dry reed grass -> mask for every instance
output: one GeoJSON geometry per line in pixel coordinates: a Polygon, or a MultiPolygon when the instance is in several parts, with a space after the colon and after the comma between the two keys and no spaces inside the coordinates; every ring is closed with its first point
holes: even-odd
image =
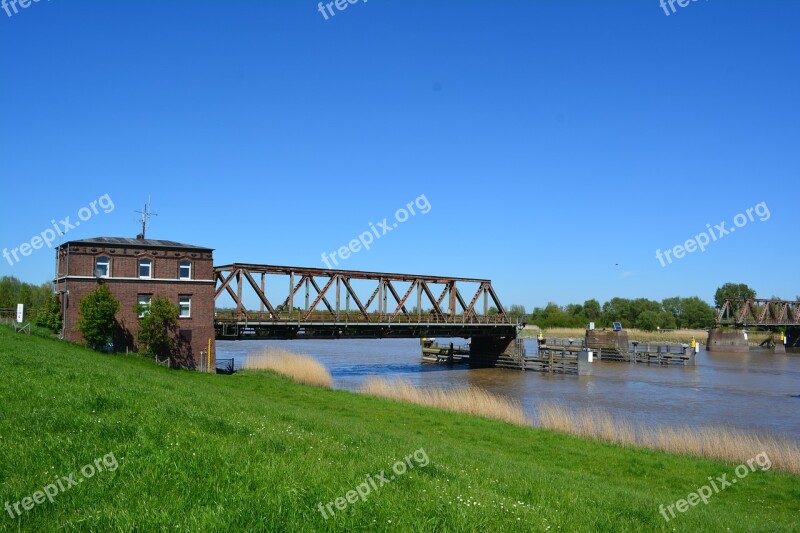
{"type": "Polygon", "coordinates": [[[520,425],[529,425],[530,421],[525,415],[519,403],[513,400],[493,394],[481,388],[472,386],[447,389],[440,387],[432,387],[420,388],[416,387],[406,380],[390,380],[370,376],[362,387],[362,392],[369,395],[382,397],[404,402],[422,405],[494,419],[501,420],[520,425]]]}
{"type": "Polygon", "coordinates": [[[642,425],[636,427],[628,421],[614,420],[608,413],[595,409],[572,411],[560,405],[546,404],[538,408],[538,420],[541,427],[568,434],[596,439],[633,447],[645,447],[670,453],[718,459],[731,463],[743,463],[763,452],[771,459],[774,468],[800,475],[800,444],[789,440],[751,434],[737,430],[724,428],[655,428],[642,425]]]}
{"type": "MultiPolygon", "coordinates": [[[[687,329],[659,332],[661,331],[654,331],[650,332],[636,329],[627,329],[628,337],[631,340],[637,340],[641,342],[660,342],[689,343],[693,335],[698,342],[706,343],[707,338],[707,331],[700,329],[687,329]]],[[[585,335],[585,329],[577,328],[546,328],[544,331],[547,338],[570,338],[583,339],[585,335]]]]}
{"type": "Polygon", "coordinates": [[[271,370],[287,376],[297,383],[327,388],[333,388],[333,379],[324,365],[312,357],[295,353],[287,350],[277,349],[267,349],[255,354],[248,355],[243,365],[243,370],[271,370]]]}
{"type": "MultiPolygon", "coordinates": [[[[700,329],[683,329],[668,331],[647,331],[635,329],[627,329],[628,337],[631,341],[636,340],[642,342],[681,343],[689,343],[693,335],[699,343],[705,344],[708,334],[706,330],[700,329]]],[[[544,328],[546,338],[568,338],[583,339],[585,335],[585,329],[579,328],[544,328]]],[[[769,332],[760,332],[752,331],[747,335],[751,345],[756,345],[765,340],[770,336],[769,332]]],[[[538,329],[530,328],[523,332],[524,337],[535,337],[538,333],[538,329]]]]}

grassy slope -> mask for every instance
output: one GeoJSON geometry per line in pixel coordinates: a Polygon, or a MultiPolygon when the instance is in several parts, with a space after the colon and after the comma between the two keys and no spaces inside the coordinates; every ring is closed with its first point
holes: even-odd
{"type": "Polygon", "coordinates": [[[2,510],[0,529],[189,530],[360,530],[393,528],[437,531],[556,530],[711,530],[772,531],[797,529],[800,504],[798,477],[758,471],[667,524],[657,512],[658,505],[676,501],[707,482],[707,476],[733,475],[733,465],[610,446],[537,430],[366,397],[342,391],[321,390],[300,386],[269,374],[207,375],[166,370],[140,359],[101,355],[56,341],[16,335],[0,327],[0,412],[0,505],[33,494],[58,475],[64,476],[112,451],[121,466],[114,472],[103,472],[13,520],[2,510]],[[431,460],[427,468],[418,467],[326,521],[316,509],[317,502],[332,500],[421,447],[431,460]]]}

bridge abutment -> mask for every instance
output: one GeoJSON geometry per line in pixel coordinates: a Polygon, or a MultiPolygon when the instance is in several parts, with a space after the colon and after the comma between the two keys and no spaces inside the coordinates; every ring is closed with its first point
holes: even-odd
{"type": "Polygon", "coordinates": [[[585,333],[585,345],[589,348],[597,350],[610,350],[617,353],[627,354],[629,351],[629,341],[627,331],[621,330],[607,330],[587,329],[585,333]]]}
{"type": "Polygon", "coordinates": [[[749,343],[746,334],[743,330],[738,330],[718,328],[714,328],[709,330],[706,348],[708,352],[727,352],[744,353],[749,351],[749,343]]]}

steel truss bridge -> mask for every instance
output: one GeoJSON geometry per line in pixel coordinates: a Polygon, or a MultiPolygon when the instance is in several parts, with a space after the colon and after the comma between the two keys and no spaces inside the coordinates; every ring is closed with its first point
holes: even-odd
{"type": "Polygon", "coordinates": [[[742,326],[761,326],[766,327],[789,326],[795,327],[800,326],[800,302],[794,301],[759,299],[726,299],[721,307],[717,310],[716,321],[717,325],[742,326]]]}
{"type": "Polygon", "coordinates": [[[490,280],[266,265],[236,263],[215,268],[216,289],[215,294],[215,327],[217,339],[376,338],[466,337],[493,337],[516,338],[519,326],[510,319],[495,292],[490,280]],[[254,302],[258,309],[250,309],[244,301],[254,302]]]}

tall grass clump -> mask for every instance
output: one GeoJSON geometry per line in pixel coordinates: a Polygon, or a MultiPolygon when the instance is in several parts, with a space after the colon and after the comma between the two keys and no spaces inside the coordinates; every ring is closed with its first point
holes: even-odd
{"type": "Polygon", "coordinates": [[[650,427],[642,424],[635,426],[629,421],[613,419],[607,412],[595,409],[573,411],[559,405],[545,404],[537,408],[538,426],[567,434],[596,439],[628,446],[648,448],[675,454],[719,459],[731,463],[743,463],[762,453],[766,453],[774,468],[800,475],[800,445],[794,441],[746,433],[735,429],[715,427],[696,428],[684,427],[650,427]]]}
{"type": "Polygon", "coordinates": [[[637,445],[637,434],[633,425],[628,422],[615,420],[607,412],[595,408],[574,412],[560,405],[552,404],[544,404],[538,408],[538,415],[539,423],[542,427],[563,433],[606,441],[631,446],[637,445]]]}
{"type": "Polygon", "coordinates": [[[243,365],[243,370],[271,370],[287,376],[297,383],[326,388],[332,388],[334,383],[332,377],[324,365],[312,357],[281,349],[267,349],[260,352],[248,355],[243,365]]]}
{"type": "Polygon", "coordinates": [[[420,388],[416,387],[406,380],[396,380],[390,381],[384,378],[370,377],[366,381],[361,390],[365,394],[387,398],[399,401],[500,420],[519,425],[526,425],[530,423],[518,402],[501,396],[495,395],[481,388],[472,386],[453,388],[431,387],[420,388]]]}

